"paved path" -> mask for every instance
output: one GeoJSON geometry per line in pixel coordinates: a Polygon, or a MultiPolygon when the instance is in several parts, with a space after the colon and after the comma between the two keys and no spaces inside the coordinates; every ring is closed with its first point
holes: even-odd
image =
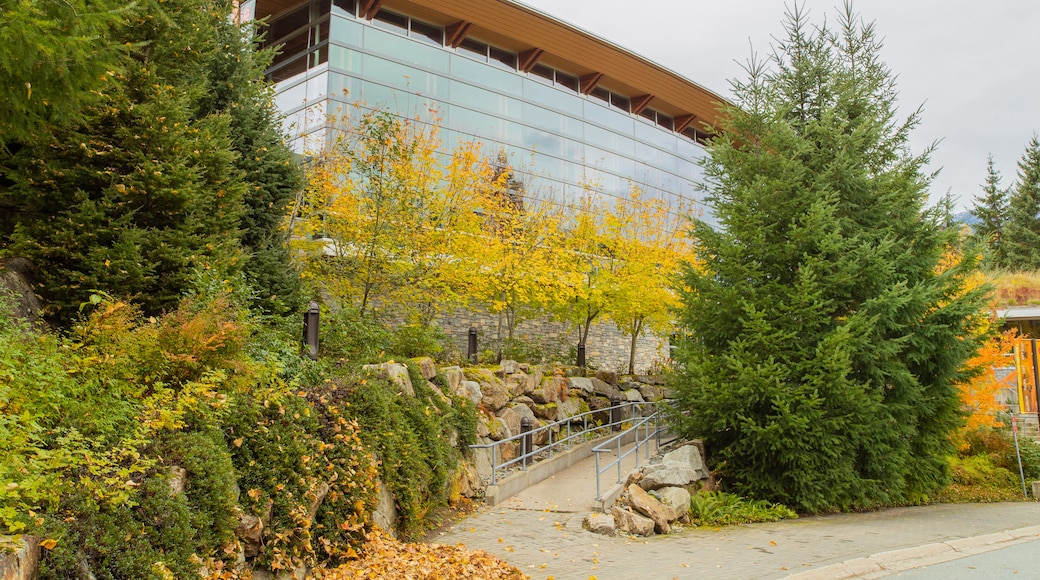
{"type": "MultiPolygon", "coordinates": [[[[937,551],[933,544],[1035,526],[1022,532],[1040,538],[1040,502],[946,505],[889,509],[877,512],[813,517],[781,522],[710,529],[694,528],[668,535],[641,539],[599,536],[580,528],[585,512],[495,508],[479,510],[431,540],[448,544],[463,543],[467,548],[485,550],[513,563],[533,578],[620,580],[690,578],[779,578],[794,574],[818,571],[818,578],[851,577],[843,568],[820,568],[867,557],[895,550],[906,550],[888,558],[887,571],[867,575],[878,577],[919,564],[942,562],[962,555],[943,543],[937,551]],[[924,557],[921,561],[906,563],[908,557],[924,557]]],[[[1023,577],[1040,577],[1040,562],[1035,569],[1023,572],[1023,577]]],[[[969,540],[960,547],[978,544],[969,540]]]]}

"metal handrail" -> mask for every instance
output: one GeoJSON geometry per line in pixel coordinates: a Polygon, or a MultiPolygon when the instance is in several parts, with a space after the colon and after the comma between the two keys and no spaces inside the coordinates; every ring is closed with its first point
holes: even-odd
{"type": "Polygon", "coordinates": [[[654,402],[627,402],[595,411],[590,411],[555,421],[540,427],[491,443],[470,445],[469,449],[491,449],[492,480],[490,485],[497,485],[498,473],[500,469],[504,469],[517,464],[521,464],[521,470],[526,469],[528,464],[537,460],[536,456],[548,452],[547,459],[551,459],[556,450],[566,444],[568,451],[579,437],[584,441],[591,440],[590,436],[604,429],[613,429],[622,425],[621,410],[638,408],[641,414],[644,408],[656,409],[654,402]],[[522,452],[516,458],[498,464],[499,446],[519,441],[522,452]],[[590,425],[592,414],[609,412],[611,419],[608,423],[590,425]],[[534,445],[535,436],[543,431],[547,431],[547,444],[540,446],[534,445]],[[553,440],[553,427],[566,427],[567,435],[553,440]],[[582,426],[581,431],[572,431],[571,426],[580,422],[582,426]]]}
{"type": "Polygon", "coordinates": [[[656,443],[656,449],[660,450],[661,444],[660,437],[663,430],[661,426],[661,415],[659,411],[655,411],[654,413],[643,418],[624,431],[596,446],[592,450],[596,458],[596,501],[602,501],[601,484],[601,476],[613,467],[617,469],[617,484],[622,483],[622,461],[633,453],[635,454],[635,467],[639,468],[639,453],[640,447],[644,447],[646,460],[649,461],[650,455],[650,449],[649,440],[654,439],[656,443]],[[635,445],[625,453],[621,452],[623,438],[634,431],[635,445]],[[600,464],[600,453],[616,453],[616,459],[601,469],[600,464]],[[643,437],[639,438],[640,429],[643,429],[643,437]]]}

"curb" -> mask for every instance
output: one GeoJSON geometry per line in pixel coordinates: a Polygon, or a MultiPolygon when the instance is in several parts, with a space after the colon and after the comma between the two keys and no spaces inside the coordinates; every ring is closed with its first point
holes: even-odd
{"type": "Polygon", "coordinates": [[[946,542],[927,544],[920,546],[876,553],[866,558],[857,558],[786,576],[783,578],[802,580],[834,580],[854,578],[880,578],[892,573],[917,567],[935,564],[1035,540],[1040,539],[1040,525],[1001,532],[950,540],[946,542]]]}

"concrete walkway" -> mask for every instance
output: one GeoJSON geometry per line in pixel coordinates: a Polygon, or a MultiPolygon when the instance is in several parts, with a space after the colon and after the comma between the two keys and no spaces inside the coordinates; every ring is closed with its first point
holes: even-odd
{"type": "MultiPolygon", "coordinates": [[[[619,580],[693,578],[780,578],[796,575],[805,578],[870,578],[1040,539],[1040,502],[944,505],[888,509],[871,513],[822,516],[772,523],[725,527],[720,529],[690,528],[669,535],[646,538],[600,536],[584,530],[581,525],[595,498],[594,458],[590,458],[493,508],[482,508],[429,541],[488,551],[512,563],[534,578],[619,580]]],[[[1022,570],[1023,577],[1040,577],[1040,558],[1034,570],[1022,570]]],[[[617,480],[616,473],[603,476],[604,486],[617,480]]]]}

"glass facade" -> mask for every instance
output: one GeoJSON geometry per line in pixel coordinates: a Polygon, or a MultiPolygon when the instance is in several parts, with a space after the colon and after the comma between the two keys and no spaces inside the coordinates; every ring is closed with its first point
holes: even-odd
{"type": "Polygon", "coordinates": [[[415,117],[434,109],[442,127],[441,137],[447,148],[459,139],[481,141],[493,157],[504,151],[529,192],[564,200],[579,196],[585,183],[606,196],[625,196],[631,183],[677,207],[680,200],[687,210],[702,211],[695,194],[702,174],[697,162],[706,152],[699,142],[705,135],[691,129],[675,133],[672,118],[648,107],[633,115],[632,97],[597,88],[588,95],[579,93],[579,77],[538,63],[529,74],[518,70],[518,54],[466,37],[456,49],[445,45],[443,27],[382,9],[371,20],[363,19],[353,0],[312,0],[270,16],[266,38],[281,50],[268,73],[276,85],[276,102],[286,117],[286,131],[294,136],[293,147],[300,154],[320,146],[326,136],[326,115],[347,114],[354,102],[415,117]]]}

